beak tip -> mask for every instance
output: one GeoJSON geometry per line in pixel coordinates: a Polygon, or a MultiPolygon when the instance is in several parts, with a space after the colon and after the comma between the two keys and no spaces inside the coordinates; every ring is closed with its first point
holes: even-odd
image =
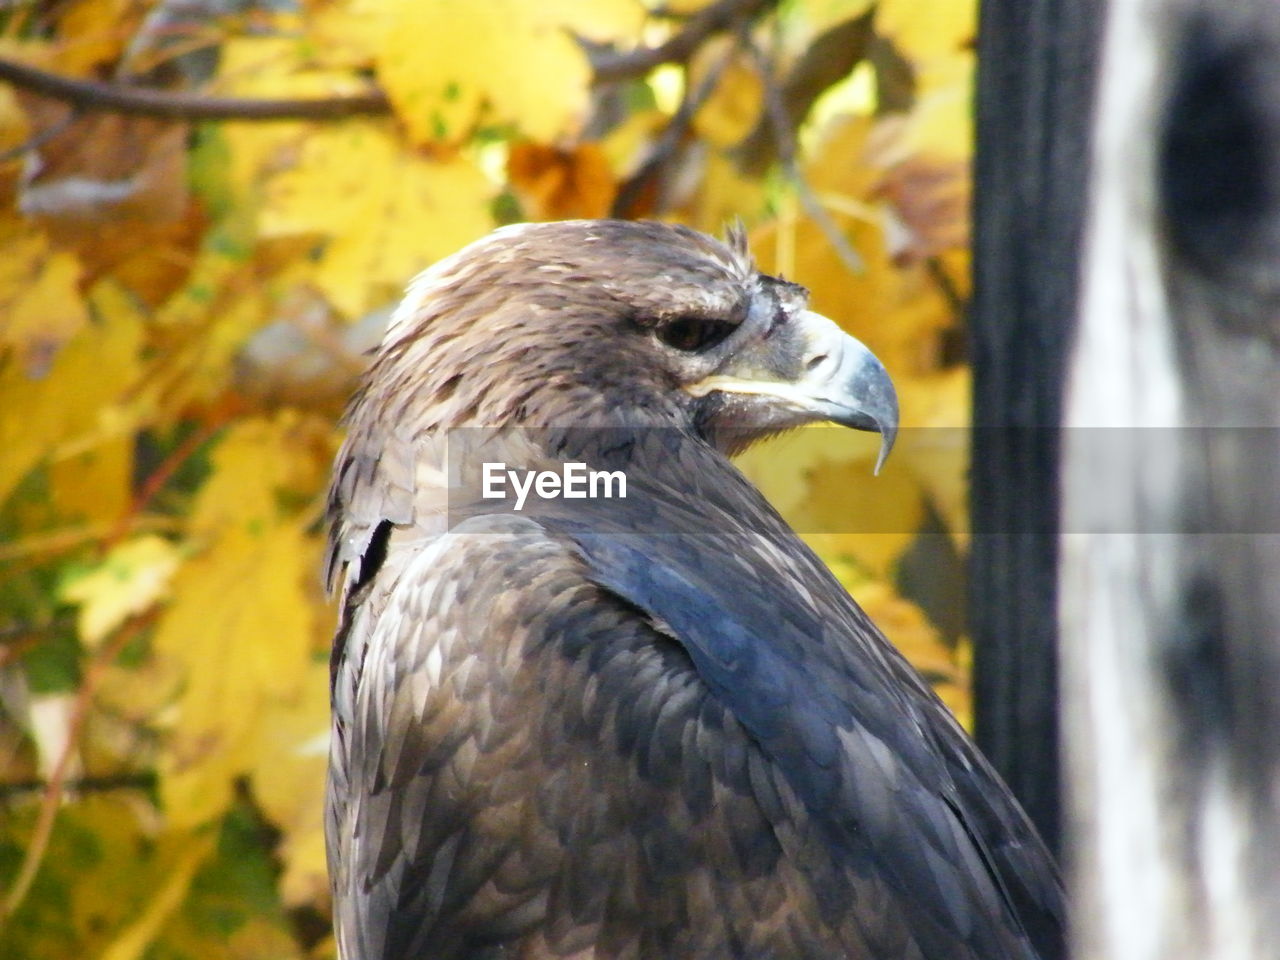
{"type": "Polygon", "coordinates": [[[879,428],[881,443],[879,453],[873,471],[873,475],[878,477],[894,445],[897,431],[897,423],[880,423],[879,428]]]}

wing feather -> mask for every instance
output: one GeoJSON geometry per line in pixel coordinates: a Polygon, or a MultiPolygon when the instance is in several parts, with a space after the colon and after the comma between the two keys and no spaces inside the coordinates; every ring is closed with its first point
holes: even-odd
{"type": "MultiPolygon", "coordinates": [[[[1061,893],[1047,855],[1004,786],[968,742],[939,701],[856,610],[828,610],[826,620],[811,597],[848,597],[833,580],[828,591],[777,590],[754,573],[734,582],[708,574],[701,557],[751,555],[751,538],[644,538],[643,549],[635,539],[593,533],[573,523],[562,523],[580,548],[594,580],[645,612],[688,651],[701,679],[751,735],[805,803],[808,813],[856,870],[872,867],[889,881],[913,929],[934,929],[942,952],[925,956],[956,956],[961,944],[980,956],[1057,956],[1061,950],[1061,893]],[[864,626],[842,643],[814,643],[828,623],[864,626]]],[[[815,559],[810,584],[830,576],[815,559]]]]}
{"type": "MultiPolygon", "coordinates": [[[[493,517],[470,522],[426,549],[390,555],[378,579],[391,578],[379,616],[356,614],[336,683],[329,821],[339,942],[346,960],[411,956],[482,957],[518,947],[530,956],[564,956],[594,944],[592,956],[966,957],[1033,956],[1004,908],[990,871],[1007,869],[975,848],[979,829],[960,822],[945,797],[955,792],[943,757],[901,750],[901,738],[870,729],[841,696],[837,665],[803,676],[776,653],[789,639],[749,621],[750,604],[729,603],[694,570],[673,575],[668,553],[628,554],[614,541],[567,538],[525,519],[493,517]]],[[[810,615],[790,618],[811,630],[810,615]]]]}

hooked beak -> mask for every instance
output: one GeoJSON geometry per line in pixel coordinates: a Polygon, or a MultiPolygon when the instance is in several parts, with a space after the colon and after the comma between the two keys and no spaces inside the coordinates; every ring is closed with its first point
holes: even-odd
{"type": "Polygon", "coordinates": [[[830,319],[812,311],[803,311],[789,326],[786,337],[779,342],[759,341],[718,372],[685,389],[699,398],[715,391],[780,400],[787,410],[805,420],[826,420],[861,430],[875,431],[881,434],[881,447],[875,468],[877,475],[893,446],[898,426],[898,404],[892,381],[878,358],[860,341],[844,332],[830,319]]]}

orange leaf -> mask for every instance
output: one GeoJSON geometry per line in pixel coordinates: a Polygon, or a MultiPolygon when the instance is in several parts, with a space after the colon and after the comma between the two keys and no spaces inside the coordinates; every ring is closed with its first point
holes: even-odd
{"type": "Polygon", "coordinates": [[[508,162],[509,180],[529,219],[542,220],[603,217],[607,215],[616,191],[616,184],[603,150],[599,144],[589,142],[570,149],[562,149],[526,141],[511,146],[508,162]]]}

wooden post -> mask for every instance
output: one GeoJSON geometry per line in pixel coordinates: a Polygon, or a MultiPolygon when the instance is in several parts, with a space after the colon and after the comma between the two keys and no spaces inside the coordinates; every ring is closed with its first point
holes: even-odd
{"type": "Polygon", "coordinates": [[[974,299],[971,320],[975,388],[971,496],[974,535],[970,563],[970,622],[975,651],[975,721],[977,740],[1012,788],[1052,848],[1058,848],[1059,822],[1056,583],[1059,448],[1063,368],[1076,300],[1079,245],[1086,180],[1087,139],[1100,0],[985,0],[980,7],[974,250],[974,299]]]}

